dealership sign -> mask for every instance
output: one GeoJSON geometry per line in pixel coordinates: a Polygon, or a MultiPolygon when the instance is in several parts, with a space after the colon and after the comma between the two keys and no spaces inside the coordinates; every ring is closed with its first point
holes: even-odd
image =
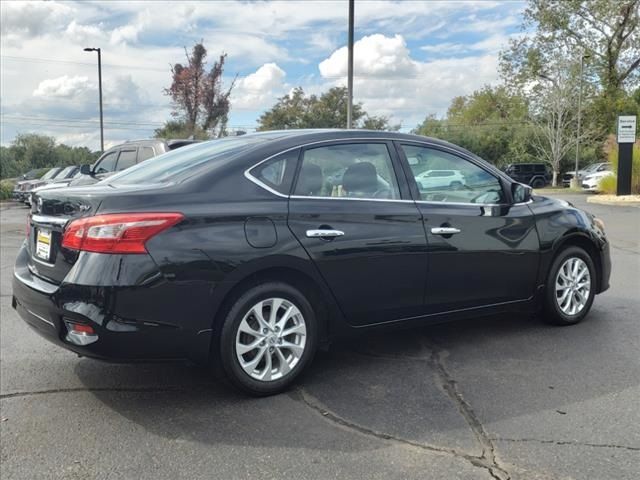
{"type": "Polygon", "coordinates": [[[617,141],[619,143],[634,143],[636,139],[636,132],[637,116],[618,116],[617,141]]]}

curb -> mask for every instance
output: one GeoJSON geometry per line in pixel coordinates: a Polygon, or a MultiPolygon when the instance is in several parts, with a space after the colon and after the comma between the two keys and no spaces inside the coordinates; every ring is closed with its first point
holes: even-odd
{"type": "Polygon", "coordinates": [[[626,195],[622,196],[608,195],[593,195],[586,198],[587,203],[600,204],[606,205],[621,206],[640,206],[640,195],[626,195]]]}

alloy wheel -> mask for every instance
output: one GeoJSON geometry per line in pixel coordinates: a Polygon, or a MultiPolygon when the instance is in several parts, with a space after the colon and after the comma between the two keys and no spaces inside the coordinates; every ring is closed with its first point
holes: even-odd
{"type": "Polygon", "coordinates": [[[235,345],[236,356],[242,369],[253,379],[267,382],[280,379],[291,373],[298,364],[305,350],[307,334],[306,324],[300,309],[290,301],[282,298],[270,298],[260,301],[250,308],[243,318],[238,327],[235,345]]]}
{"type": "Polygon", "coordinates": [[[585,261],[578,257],[571,257],[564,261],[557,273],[555,283],[556,301],[558,306],[563,313],[570,316],[576,315],[582,311],[589,300],[591,288],[591,278],[588,266],[585,261]]]}

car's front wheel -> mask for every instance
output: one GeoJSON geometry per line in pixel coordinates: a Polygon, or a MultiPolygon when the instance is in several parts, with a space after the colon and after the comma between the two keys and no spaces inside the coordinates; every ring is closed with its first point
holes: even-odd
{"type": "Polygon", "coordinates": [[[596,287],[596,271],[593,261],[587,252],[581,248],[573,246],[562,251],[555,259],[549,272],[545,298],[545,318],[552,323],[560,325],[571,325],[579,322],[588,314],[594,299],[596,287]]]}
{"type": "Polygon", "coordinates": [[[279,282],[268,282],[251,288],[237,299],[226,316],[220,336],[220,358],[224,372],[235,386],[247,393],[260,396],[276,394],[288,388],[314,356],[316,345],[316,318],[311,304],[299,290],[288,284],[279,282]]]}

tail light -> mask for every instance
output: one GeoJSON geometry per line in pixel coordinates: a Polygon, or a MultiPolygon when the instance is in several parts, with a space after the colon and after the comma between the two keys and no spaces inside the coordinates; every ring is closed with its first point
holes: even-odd
{"type": "Polygon", "coordinates": [[[146,253],[145,243],[152,237],[178,223],[185,217],[180,213],[127,213],[125,214],[106,214],[83,218],[72,221],[65,230],[62,241],[62,247],[69,249],[101,253],[135,254],[146,253]]]}

